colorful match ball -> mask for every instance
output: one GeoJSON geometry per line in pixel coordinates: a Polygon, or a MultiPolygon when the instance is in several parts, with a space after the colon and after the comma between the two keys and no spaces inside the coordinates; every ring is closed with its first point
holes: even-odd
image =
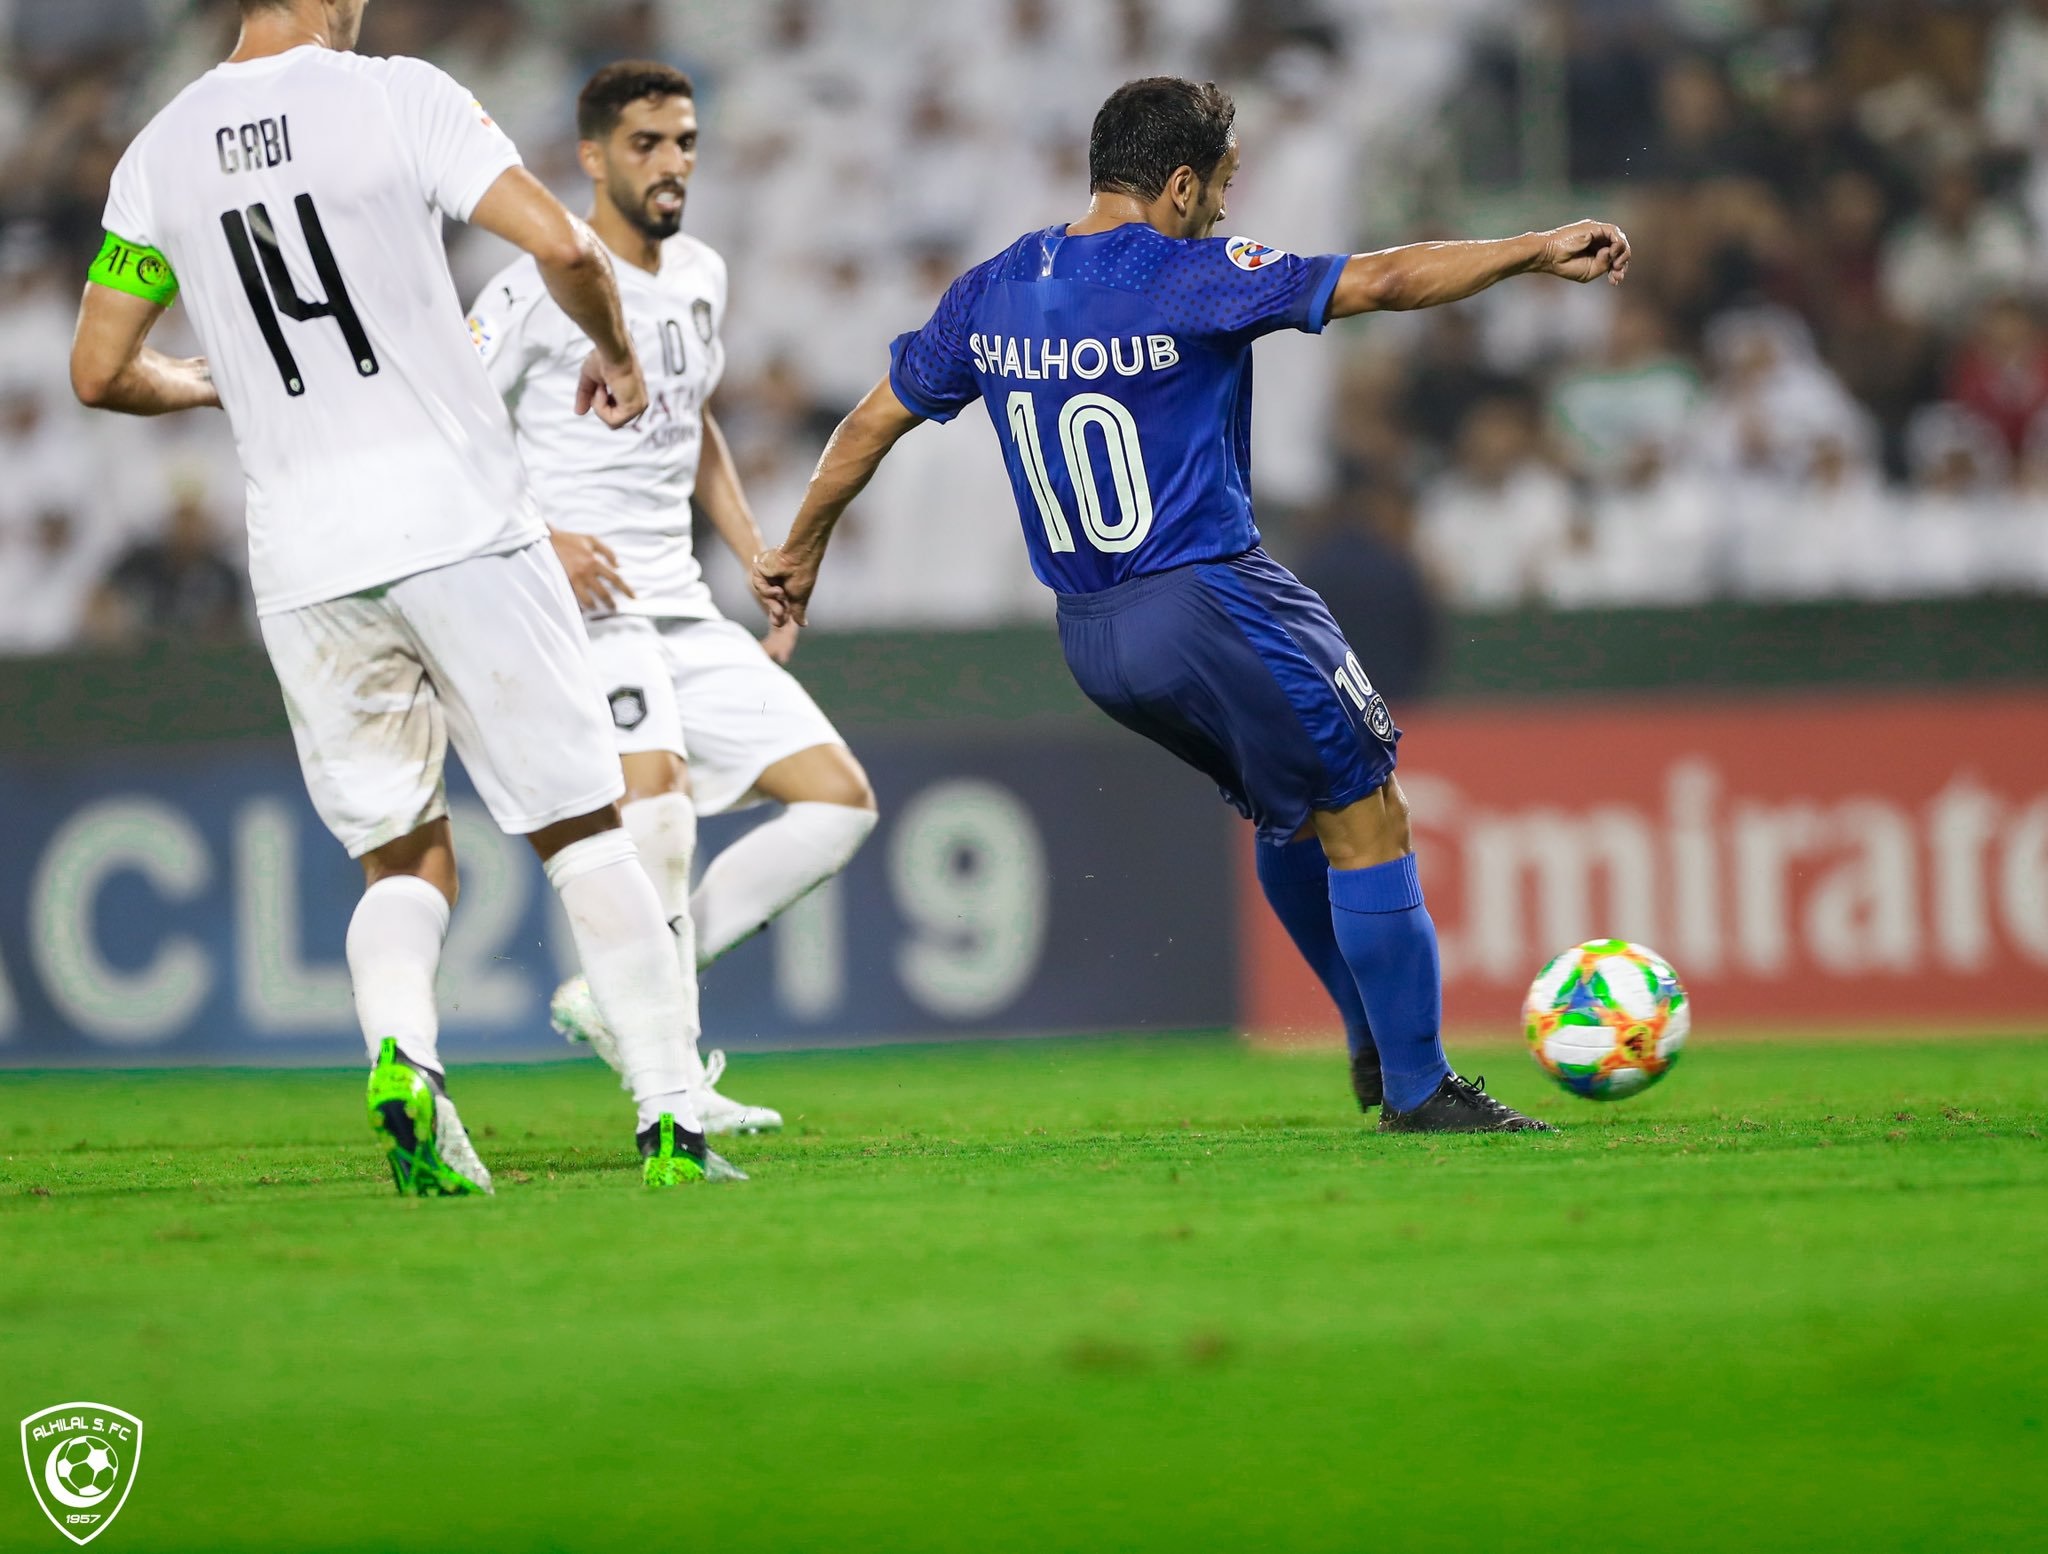
{"type": "Polygon", "coordinates": [[[1598,940],[1576,946],[1551,960],[1533,982],[1523,1006],[1524,1033],[1536,1063],[1565,1089],[1592,1100],[1619,1100],[1650,1087],[1676,1063],[1689,1033],[1692,1012],[1688,995],[1669,963],[1649,948],[1619,940],[1598,940]]]}

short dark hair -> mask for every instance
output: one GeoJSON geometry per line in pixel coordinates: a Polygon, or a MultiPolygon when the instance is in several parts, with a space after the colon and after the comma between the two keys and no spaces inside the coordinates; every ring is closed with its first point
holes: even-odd
{"type": "Polygon", "coordinates": [[[632,60],[613,63],[599,70],[583,87],[577,102],[577,129],[580,140],[605,140],[619,123],[627,106],[647,99],[694,98],[695,90],[691,78],[680,70],[654,61],[632,60]]]}
{"type": "Polygon", "coordinates": [[[1235,106],[1231,97],[1212,82],[1200,83],[1177,77],[1152,77],[1127,82],[1108,97],[1093,121],[1089,149],[1091,192],[1115,192],[1146,200],[1157,198],[1177,168],[1187,166],[1206,182],[1226,154],[1233,136],[1235,106]]]}

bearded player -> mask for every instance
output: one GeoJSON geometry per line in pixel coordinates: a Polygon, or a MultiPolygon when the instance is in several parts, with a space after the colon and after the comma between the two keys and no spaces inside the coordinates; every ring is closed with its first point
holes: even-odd
{"type": "Polygon", "coordinates": [[[469,92],[427,63],[353,55],[364,0],[240,0],[241,34],[231,57],[180,93],[131,143],[112,176],[104,244],[84,292],[71,363],[81,401],[131,415],[224,407],[247,479],[251,574],[260,622],[315,809],[365,873],[345,944],[356,1007],[373,1062],[366,1101],[401,1193],[469,1194],[493,1185],[446,1093],[433,986],[458,882],[441,767],[451,741],[495,820],[535,846],[617,1033],[649,1186],[732,1173],[704,1145],[691,1095],[704,1082],[662,913],[619,818],[620,774],[602,750],[606,711],[568,584],[523,482],[511,426],[467,339],[440,235],[444,216],[478,224],[526,250],[558,302],[581,321],[593,346],[564,396],[564,414],[594,411],[597,436],[638,419],[648,396],[604,249],[521,164],[517,151],[469,92]],[[207,356],[173,361],[145,341],[174,300],[184,301],[207,356]]]}
{"type": "MultiPolygon", "coordinates": [[[[722,374],[727,269],[716,251],[680,231],[699,138],[693,85],[681,71],[632,60],[599,70],[578,100],[579,163],[594,185],[590,224],[614,256],[627,323],[648,373],[652,408],[628,434],[608,437],[571,413],[574,379],[591,346],[582,327],[553,300],[533,259],[523,257],[482,289],[471,318],[472,333],[513,418],[526,467],[581,605],[608,700],[626,787],[623,820],[664,903],[687,980],[845,866],[876,825],[875,802],[863,770],[813,700],[784,668],[796,630],[785,623],[762,643],[717,610],[693,553],[692,501],[746,565],[766,546],[708,401],[722,374]],[[697,818],[768,801],[783,809],[716,856],[691,891],[697,818]]],[[[615,1045],[584,977],[565,982],[553,1001],[557,1028],[615,1061],[615,1045]]],[[[704,1090],[698,1096],[706,1132],[779,1128],[779,1114],[704,1090]]],[[[708,1076],[718,1078],[724,1057],[710,1053],[708,1076]]]]}
{"type": "Polygon", "coordinates": [[[1248,466],[1253,342],[1281,328],[1320,332],[1332,318],[1456,302],[1516,274],[1621,281],[1630,250],[1620,229],[1597,221],[1493,242],[1429,243],[1369,254],[1296,257],[1243,237],[1215,237],[1239,158],[1231,99],[1212,84],[1158,77],[1125,84],[1100,109],[1090,137],[1091,206],[1082,220],[1032,233],[957,280],[923,329],[893,342],[890,372],[843,422],[828,445],[786,542],[757,559],[752,584],[773,618],[803,621],[833,524],[899,438],[925,420],[944,421],[982,397],[999,432],[1036,575],[1058,592],[1062,649],[1081,689],[1110,715],[1207,774],[1257,827],[1258,874],[1270,903],[1338,1006],[1349,1036],[1354,1091],[1363,1110],[1381,1106],[1381,1131],[1456,1132],[1543,1130],[1452,1071],[1440,1046],[1440,967],[1394,767],[1398,729],[1320,598],[1264,554],[1251,510],[1248,466]]]}

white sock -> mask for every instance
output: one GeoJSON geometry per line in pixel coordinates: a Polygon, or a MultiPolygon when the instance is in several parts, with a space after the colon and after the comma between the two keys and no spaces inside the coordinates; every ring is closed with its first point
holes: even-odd
{"type": "Polygon", "coordinates": [[[637,847],[640,865],[653,883],[665,917],[670,927],[688,998],[686,1025],[694,1034],[701,1031],[696,973],[698,968],[695,928],[691,913],[691,875],[697,836],[697,816],[692,802],[682,793],[667,793],[626,804],[621,812],[624,825],[637,847]]]}
{"type": "Polygon", "coordinates": [[[546,861],[546,874],[560,897],[594,998],[618,1044],[625,1086],[635,1098],[642,1130],[670,1111],[685,1128],[701,1130],[701,1122],[688,1096],[702,1082],[703,1068],[696,1049],[696,1030],[685,1021],[691,999],[655,889],[639,864],[633,839],[616,828],[571,844],[546,861]]]}
{"type": "Polygon", "coordinates": [[[874,828],[878,818],[875,811],[831,803],[803,802],[790,804],[781,815],[751,830],[713,858],[689,904],[696,926],[697,966],[706,966],[740,942],[756,934],[792,904],[844,868],[874,828]]]}
{"type": "Polygon", "coordinates": [[[440,1074],[435,979],[450,916],[450,903],[437,887],[419,876],[391,874],[368,886],[352,916],[346,936],[346,954],[358,1017],[373,1062],[383,1039],[396,1039],[400,1051],[411,1064],[440,1074]]]}

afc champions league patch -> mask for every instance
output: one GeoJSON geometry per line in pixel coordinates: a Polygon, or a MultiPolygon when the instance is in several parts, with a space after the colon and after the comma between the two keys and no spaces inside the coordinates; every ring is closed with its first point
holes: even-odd
{"type": "Polygon", "coordinates": [[[610,693],[608,699],[615,726],[622,730],[631,731],[644,722],[648,714],[648,709],[644,691],[636,687],[621,687],[610,693]]]}
{"type": "Polygon", "coordinates": [[[692,302],[691,312],[694,325],[701,342],[707,345],[711,343],[713,336],[713,317],[712,306],[708,300],[700,298],[692,302]]]}
{"type": "Polygon", "coordinates": [[[1248,237],[1234,236],[1226,240],[1226,254],[1232,264],[1241,270],[1254,272],[1285,257],[1285,252],[1248,237]]]}

